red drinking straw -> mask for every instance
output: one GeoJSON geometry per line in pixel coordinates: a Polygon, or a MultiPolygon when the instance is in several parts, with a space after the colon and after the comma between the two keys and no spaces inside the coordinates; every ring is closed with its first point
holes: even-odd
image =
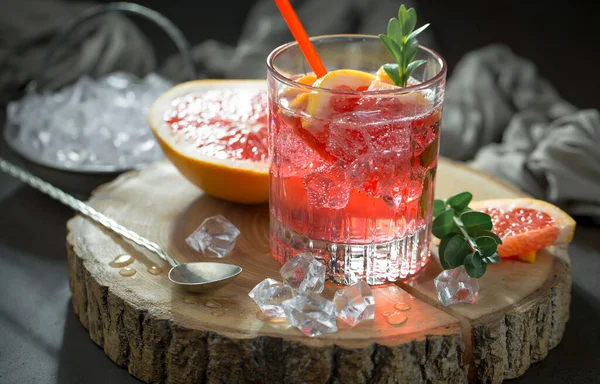
{"type": "Polygon", "coordinates": [[[308,36],[297,15],[290,3],[289,0],[274,0],[291,32],[295,39],[297,41],[302,52],[318,79],[322,77],[327,73],[327,71],[308,36]]]}

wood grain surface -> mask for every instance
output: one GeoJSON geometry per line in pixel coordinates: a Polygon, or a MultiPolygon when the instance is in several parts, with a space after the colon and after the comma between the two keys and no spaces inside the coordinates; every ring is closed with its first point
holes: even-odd
{"type": "MultiPolygon", "coordinates": [[[[544,358],[560,341],[568,318],[571,286],[569,262],[566,249],[545,249],[534,265],[509,260],[490,267],[480,282],[481,290],[476,304],[442,307],[437,300],[433,280],[441,269],[434,260],[416,277],[400,283],[374,287],[376,306],[375,319],[350,328],[341,324],[338,332],[313,338],[306,337],[283,321],[268,321],[247,294],[263,278],[279,278],[279,266],[269,254],[268,207],[231,204],[208,196],[184,179],[169,162],[160,162],[140,171],[129,172],[95,190],[89,202],[92,206],[125,226],[158,243],[180,262],[208,260],[185,244],[185,238],[207,217],[221,213],[242,230],[236,248],[223,262],[238,264],[245,270],[234,282],[214,292],[193,295],[174,287],[167,278],[168,265],[80,216],[69,220],[67,243],[70,281],[75,311],[91,337],[116,364],[127,368],[132,375],[148,383],[462,383],[467,381],[493,383],[521,375],[531,364],[544,358]],[[131,277],[124,277],[109,263],[122,253],[131,255],[136,259],[129,267],[137,272],[131,277]],[[398,303],[408,304],[407,321],[399,326],[389,325],[385,316],[398,303]],[[153,274],[147,270],[153,266],[163,269],[161,274],[153,274]]],[[[465,190],[472,191],[475,199],[524,196],[518,190],[458,163],[440,159],[435,197],[443,197],[465,190]]],[[[328,282],[323,295],[331,299],[338,286],[328,282]]]]}

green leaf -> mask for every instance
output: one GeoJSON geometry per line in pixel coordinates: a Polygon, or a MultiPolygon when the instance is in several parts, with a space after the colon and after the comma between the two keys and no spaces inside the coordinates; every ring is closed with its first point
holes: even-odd
{"type": "Polygon", "coordinates": [[[403,8],[407,11],[404,12],[404,21],[402,24],[402,32],[403,36],[409,36],[412,31],[413,31],[415,27],[417,22],[417,17],[416,12],[413,7],[409,9],[403,8]]]}
{"type": "Polygon", "coordinates": [[[420,66],[427,63],[427,61],[425,60],[417,60],[410,63],[407,68],[406,73],[407,78],[411,78],[410,77],[414,71],[415,70],[420,66]]]}
{"type": "Polygon", "coordinates": [[[468,233],[472,236],[476,237],[476,238],[484,236],[491,237],[495,240],[496,244],[500,245],[502,242],[501,238],[495,233],[491,231],[487,230],[477,230],[479,231],[475,231],[472,233],[468,233]]]}
{"type": "Polygon", "coordinates": [[[438,215],[434,220],[432,224],[432,233],[435,237],[440,238],[444,237],[446,235],[457,231],[456,226],[454,222],[454,211],[451,209],[447,209],[447,210],[438,215]]]}
{"type": "Polygon", "coordinates": [[[435,176],[435,169],[430,169],[426,171],[424,176],[422,190],[421,195],[419,199],[419,203],[421,210],[421,217],[426,219],[431,207],[431,200],[432,196],[431,189],[433,183],[433,179],[435,176]]]}
{"type": "Polygon", "coordinates": [[[416,39],[412,39],[414,40],[408,40],[405,45],[403,49],[402,55],[402,63],[404,68],[408,69],[408,65],[412,62],[415,56],[418,49],[418,43],[416,39]]]}
{"type": "Polygon", "coordinates": [[[471,254],[471,250],[466,240],[459,234],[454,234],[448,241],[447,245],[445,246],[444,253],[443,257],[450,268],[455,268],[463,264],[466,257],[471,254]]]}
{"type": "Polygon", "coordinates": [[[417,22],[417,14],[414,8],[407,9],[405,5],[400,5],[398,12],[398,18],[393,18],[389,20],[387,27],[387,34],[380,34],[379,36],[384,45],[394,58],[398,66],[396,71],[398,75],[392,75],[387,71],[395,85],[402,87],[406,87],[408,79],[415,70],[426,62],[422,60],[413,62],[419,47],[417,37],[420,33],[428,27],[428,24],[421,27],[415,31],[415,27],[417,22]]]}
{"type": "Polygon", "coordinates": [[[434,200],[433,212],[433,216],[436,217],[446,209],[446,205],[444,201],[439,199],[435,199],[437,200],[434,200]]]}
{"type": "MultiPolygon", "coordinates": [[[[426,149],[418,156],[421,162],[421,166],[427,168],[437,159],[439,150],[439,138],[437,138],[426,147],[426,149]]],[[[415,63],[410,63],[409,68],[414,64],[415,63]]],[[[407,75],[410,76],[410,74],[407,75]]]]}
{"type": "Polygon", "coordinates": [[[486,236],[481,236],[476,239],[475,242],[479,251],[483,257],[488,257],[496,254],[497,248],[497,244],[494,238],[486,236]]]}
{"type": "Polygon", "coordinates": [[[439,259],[440,263],[443,269],[445,270],[452,269],[442,256],[440,254],[439,259]]]}
{"type": "Polygon", "coordinates": [[[444,256],[445,252],[445,250],[449,241],[456,234],[452,233],[450,234],[445,236],[441,239],[440,244],[438,250],[439,259],[440,263],[444,270],[445,269],[452,269],[448,263],[446,261],[444,256]]]}
{"type": "Polygon", "coordinates": [[[445,254],[445,250],[450,239],[456,235],[456,233],[451,233],[441,238],[440,244],[438,248],[440,259],[442,259],[444,254],[445,254]]]}
{"type": "Polygon", "coordinates": [[[402,40],[402,30],[399,23],[398,19],[394,18],[391,18],[388,23],[387,32],[387,36],[391,38],[393,40],[397,42],[403,41],[402,40]]]}
{"type": "Polygon", "coordinates": [[[388,63],[383,65],[383,68],[395,85],[399,85],[400,83],[400,77],[398,71],[398,64],[397,64],[388,63]]]}
{"type": "Polygon", "coordinates": [[[401,62],[402,54],[400,48],[397,43],[388,36],[383,34],[379,34],[380,39],[397,62],[399,63],[401,62]]]}
{"type": "Polygon", "coordinates": [[[500,256],[496,253],[495,253],[492,255],[487,257],[483,257],[482,259],[484,263],[489,264],[496,264],[500,262],[501,260],[500,256]]]}
{"type": "Polygon", "coordinates": [[[430,25],[429,23],[422,26],[416,30],[411,33],[408,37],[407,40],[414,39],[430,25]]]}
{"type": "Polygon", "coordinates": [[[491,230],[493,226],[490,216],[485,213],[477,211],[468,211],[461,214],[460,218],[464,226],[467,230],[470,228],[481,230],[491,230]]]}
{"type": "Polygon", "coordinates": [[[408,18],[408,14],[406,6],[403,4],[401,4],[399,8],[398,15],[399,24],[403,31],[403,27],[407,18],[408,18]]]}
{"type": "Polygon", "coordinates": [[[470,192],[463,192],[448,198],[447,203],[448,204],[456,210],[461,211],[466,208],[471,201],[473,196],[470,192]]]}
{"type": "Polygon", "coordinates": [[[470,277],[475,278],[479,278],[483,276],[486,272],[487,266],[483,261],[481,257],[478,253],[473,253],[475,254],[470,254],[465,257],[464,262],[464,266],[467,273],[470,277]]]}

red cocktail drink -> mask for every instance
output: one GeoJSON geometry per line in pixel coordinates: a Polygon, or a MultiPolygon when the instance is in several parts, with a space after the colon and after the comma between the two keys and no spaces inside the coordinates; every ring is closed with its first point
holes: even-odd
{"type": "Polygon", "coordinates": [[[274,258],[283,263],[300,252],[311,252],[327,266],[328,275],[333,281],[350,284],[365,277],[370,284],[378,284],[403,278],[415,273],[427,262],[434,186],[438,154],[445,75],[445,66],[442,59],[431,51],[421,48],[418,55],[428,63],[414,73],[411,85],[403,88],[394,86],[378,65],[387,61],[388,54],[377,38],[369,36],[332,36],[314,39],[315,44],[330,73],[319,79],[305,74],[306,66],[296,45],[289,44],[274,51],[268,61],[269,120],[271,240],[274,258]]]}

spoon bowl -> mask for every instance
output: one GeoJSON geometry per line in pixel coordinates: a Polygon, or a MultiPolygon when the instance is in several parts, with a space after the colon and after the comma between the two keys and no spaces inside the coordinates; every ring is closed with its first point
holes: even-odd
{"type": "Polygon", "coordinates": [[[168,276],[171,282],[182,287],[186,290],[193,293],[203,293],[214,290],[229,283],[234,279],[242,272],[242,268],[236,265],[212,262],[194,262],[179,264],[170,269],[168,276]]]}

